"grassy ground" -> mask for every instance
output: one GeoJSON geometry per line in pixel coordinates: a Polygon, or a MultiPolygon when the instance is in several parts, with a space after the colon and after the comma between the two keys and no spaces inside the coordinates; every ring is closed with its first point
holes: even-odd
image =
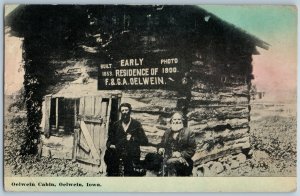
{"type": "Polygon", "coordinates": [[[252,119],[250,123],[251,131],[251,141],[253,152],[253,161],[257,163],[258,166],[263,166],[258,170],[261,170],[260,174],[264,176],[296,176],[297,134],[296,104],[259,104],[257,105],[253,104],[251,114],[252,119]]]}

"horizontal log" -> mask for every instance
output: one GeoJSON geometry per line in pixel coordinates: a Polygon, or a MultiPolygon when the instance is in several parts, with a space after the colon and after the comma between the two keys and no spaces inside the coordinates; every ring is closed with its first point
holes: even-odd
{"type": "Polygon", "coordinates": [[[233,96],[235,95],[229,96],[225,96],[217,95],[209,94],[211,95],[201,96],[192,96],[191,99],[192,100],[191,104],[195,106],[197,105],[201,105],[205,104],[208,105],[212,104],[225,105],[234,104],[238,104],[242,105],[249,104],[249,100],[250,101],[248,96],[233,96]]]}
{"type": "Polygon", "coordinates": [[[216,119],[207,119],[199,121],[194,121],[196,120],[189,121],[189,127],[196,132],[201,131],[205,129],[209,129],[217,131],[220,130],[220,131],[225,130],[225,128],[233,129],[242,128],[246,128],[249,126],[249,122],[248,118],[244,118],[238,119],[240,118],[229,119],[223,120],[219,120],[215,118],[216,119]]]}
{"type": "Polygon", "coordinates": [[[249,105],[226,105],[222,104],[220,105],[201,105],[201,107],[195,107],[195,105],[191,105],[190,110],[188,111],[193,112],[197,112],[195,111],[202,112],[215,114],[220,113],[235,113],[248,112],[249,110],[249,105]]]}
{"type": "Polygon", "coordinates": [[[231,91],[237,94],[240,92],[241,93],[249,92],[248,91],[250,88],[251,87],[247,84],[241,84],[243,85],[234,86],[226,87],[223,89],[220,90],[223,91],[231,91]]]}
{"type": "Polygon", "coordinates": [[[247,119],[241,118],[243,119],[236,118],[234,119],[228,119],[220,121],[216,120],[210,121],[207,122],[208,128],[214,129],[216,126],[221,125],[230,125],[234,130],[234,128],[247,127],[249,126],[249,120],[247,119]]]}
{"type": "Polygon", "coordinates": [[[250,97],[238,97],[234,96],[228,97],[230,96],[220,96],[220,102],[223,103],[229,103],[244,104],[249,104],[250,99],[248,98],[250,97]]]}
{"type": "Polygon", "coordinates": [[[135,111],[133,111],[133,113],[131,115],[132,118],[137,120],[143,124],[151,124],[153,125],[158,123],[159,119],[159,115],[155,114],[151,114],[143,111],[144,112],[138,113],[135,111]]]}
{"type": "Polygon", "coordinates": [[[149,125],[143,125],[143,129],[145,130],[146,134],[151,135],[151,134],[158,135],[162,136],[165,131],[166,130],[161,129],[161,126],[159,126],[151,125],[153,126],[149,125]]]}
{"type": "Polygon", "coordinates": [[[212,160],[232,154],[235,154],[232,152],[238,153],[242,151],[242,149],[246,149],[250,148],[250,141],[249,137],[244,137],[246,138],[240,138],[240,139],[228,142],[225,142],[224,146],[221,147],[217,145],[215,146],[210,150],[201,149],[197,150],[195,154],[192,158],[196,165],[202,164],[208,161],[212,160]]]}
{"type": "Polygon", "coordinates": [[[244,106],[242,107],[236,107],[238,108],[230,107],[207,107],[191,108],[189,113],[187,115],[189,120],[200,121],[207,121],[207,119],[211,118],[215,118],[219,120],[231,119],[236,118],[243,118],[248,119],[250,115],[248,106],[244,106]]]}
{"type": "Polygon", "coordinates": [[[157,126],[155,127],[162,130],[166,130],[168,127],[171,115],[171,113],[169,114],[163,113],[165,114],[160,113],[158,114],[146,112],[144,111],[140,113],[138,113],[135,111],[133,111],[132,116],[132,118],[137,120],[142,123],[143,126],[152,126],[150,127],[157,126]]]}
{"type": "Polygon", "coordinates": [[[228,149],[221,151],[218,152],[214,154],[210,154],[198,153],[198,152],[194,155],[193,159],[194,163],[194,166],[197,166],[206,163],[210,161],[217,160],[219,158],[224,157],[228,155],[241,153],[242,152],[242,148],[240,147],[238,148],[232,149],[228,149]]]}
{"type": "Polygon", "coordinates": [[[162,136],[156,135],[147,135],[146,133],[148,140],[149,144],[154,145],[158,145],[160,142],[161,144],[162,136]]]}
{"type": "Polygon", "coordinates": [[[200,132],[207,128],[207,126],[206,122],[200,122],[192,120],[191,120],[189,121],[188,122],[188,127],[192,130],[196,132],[200,132]]]}
{"type": "Polygon", "coordinates": [[[227,129],[224,131],[218,132],[209,130],[200,132],[195,134],[196,140],[197,141],[201,141],[201,143],[205,143],[205,141],[210,141],[220,139],[223,141],[234,140],[248,136],[249,136],[249,128],[242,128],[244,129],[239,129],[233,130],[227,129]]]}
{"type": "Polygon", "coordinates": [[[149,95],[152,95],[152,97],[158,97],[162,98],[173,99],[177,97],[178,93],[175,91],[166,90],[156,89],[147,89],[143,90],[144,89],[140,90],[129,90],[123,91],[123,98],[149,98],[149,95]]]}
{"type": "Polygon", "coordinates": [[[172,100],[170,99],[154,98],[149,101],[142,102],[142,100],[141,99],[127,98],[122,98],[122,102],[127,102],[131,104],[134,113],[146,113],[156,115],[169,115],[176,110],[177,103],[177,99],[172,100]]]}
{"type": "MultiPolygon", "coordinates": [[[[237,78],[236,76],[235,78],[231,78],[224,83],[224,82],[221,81],[221,78],[217,78],[219,79],[219,85],[223,88],[218,88],[214,86],[212,88],[211,85],[212,85],[210,81],[205,81],[204,79],[194,79],[193,82],[193,90],[198,91],[203,91],[220,90],[218,91],[224,90],[230,88],[232,89],[237,88],[241,89],[244,85],[246,90],[250,83],[245,83],[245,77],[241,78],[243,77],[237,78]]],[[[199,70],[193,70],[191,71],[198,75],[202,75],[203,77],[201,78],[206,78],[211,80],[212,78],[217,79],[216,77],[211,75],[204,74],[202,73],[207,71],[203,70],[197,69],[199,70]]],[[[197,77],[199,78],[199,76],[197,77]]]]}

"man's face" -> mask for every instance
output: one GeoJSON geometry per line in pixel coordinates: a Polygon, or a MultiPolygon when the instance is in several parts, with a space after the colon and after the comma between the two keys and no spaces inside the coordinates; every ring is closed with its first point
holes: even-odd
{"type": "Polygon", "coordinates": [[[129,120],[130,116],[130,109],[127,107],[121,107],[120,111],[121,109],[121,119],[124,120],[129,120]]]}
{"type": "Polygon", "coordinates": [[[174,131],[178,131],[182,129],[183,128],[183,124],[182,117],[180,114],[177,113],[176,112],[173,116],[171,123],[171,129],[174,131]]]}
{"type": "Polygon", "coordinates": [[[182,124],[182,119],[181,115],[177,114],[176,113],[173,117],[172,122],[172,124],[182,124]]]}

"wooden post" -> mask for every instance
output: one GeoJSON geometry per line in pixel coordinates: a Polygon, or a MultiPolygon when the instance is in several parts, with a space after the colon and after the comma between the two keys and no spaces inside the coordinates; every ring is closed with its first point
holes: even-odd
{"type": "Polygon", "coordinates": [[[43,113],[45,121],[44,126],[44,134],[46,138],[49,138],[50,136],[50,115],[51,105],[51,101],[52,95],[46,95],[45,98],[45,111],[43,113]]]}
{"type": "Polygon", "coordinates": [[[105,176],[106,174],[107,167],[106,164],[104,160],[104,156],[106,151],[106,145],[108,137],[108,133],[109,125],[110,115],[112,104],[112,99],[111,96],[108,102],[102,102],[101,111],[101,117],[102,115],[104,120],[102,126],[105,129],[101,130],[104,132],[100,135],[103,137],[101,145],[101,150],[100,148],[101,154],[101,161],[100,170],[105,176]]]}
{"type": "MultiPolygon", "coordinates": [[[[118,106],[118,108],[117,106],[118,110],[121,104],[121,102],[122,94],[118,94],[118,99],[117,100],[118,104],[117,102],[118,106]]],[[[117,111],[117,115],[119,120],[121,119],[121,116],[119,111],[117,111]]]]}
{"type": "Polygon", "coordinates": [[[72,161],[74,162],[76,161],[77,151],[78,142],[79,134],[79,130],[80,129],[76,128],[74,130],[74,135],[73,146],[72,157],[72,161]]]}
{"type": "Polygon", "coordinates": [[[58,128],[58,107],[59,99],[57,96],[56,100],[56,104],[55,113],[55,121],[56,119],[55,124],[57,130],[58,128]]]}
{"type": "Polygon", "coordinates": [[[74,128],[76,125],[76,123],[78,119],[77,118],[77,99],[74,99],[74,128]]]}

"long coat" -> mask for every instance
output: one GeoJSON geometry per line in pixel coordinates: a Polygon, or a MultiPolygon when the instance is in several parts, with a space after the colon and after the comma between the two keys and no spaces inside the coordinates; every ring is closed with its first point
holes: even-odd
{"type": "Polygon", "coordinates": [[[122,157],[129,158],[135,160],[139,160],[140,158],[140,146],[142,145],[146,145],[148,144],[148,140],[142,127],[141,123],[134,119],[131,119],[131,122],[126,132],[124,130],[122,125],[122,121],[120,120],[116,122],[110,127],[109,132],[107,144],[108,148],[111,145],[115,145],[117,153],[122,157]],[[127,133],[132,135],[131,139],[127,142],[127,133]]]}
{"type": "Polygon", "coordinates": [[[169,128],[164,134],[161,142],[158,147],[165,148],[165,152],[164,161],[165,159],[168,163],[168,160],[174,159],[172,158],[172,154],[175,150],[176,151],[180,152],[181,156],[182,157],[186,160],[187,164],[187,165],[180,163],[176,161],[176,164],[168,165],[166,169],[167,169],[167,171],[168,175],[173,176],[171,175],[182,176],[187,176],[191,175],[193,167],[193,162],[191,158],[195,154],[196,146],[195,138],[194,134],[191,130],[187,128],[183,128],[178,134],[177,139],[173,139],[173,133],[169,128]]]}
{"type": "MultiPolygon", "coordinates": [[[[184,128],[179,132],[177,140],[178,142],[178,149],[175,150],[178,151],[181,153],[182,157],[186,159],[187,160],[191,159],[194,154],[195,154],[196,146],[195,137],[193,132],[188,128],[184,128]]],[[[169,142],[172,136],[172,132],[171,129],[167,129],[169,130],[166,130],[162,138],[162,140],[160,144],[159,143],[159,147],[164,148],[165,148],[167,157],[168,156],[171,156],[172,150],[170,149],[169,142]]]]}

